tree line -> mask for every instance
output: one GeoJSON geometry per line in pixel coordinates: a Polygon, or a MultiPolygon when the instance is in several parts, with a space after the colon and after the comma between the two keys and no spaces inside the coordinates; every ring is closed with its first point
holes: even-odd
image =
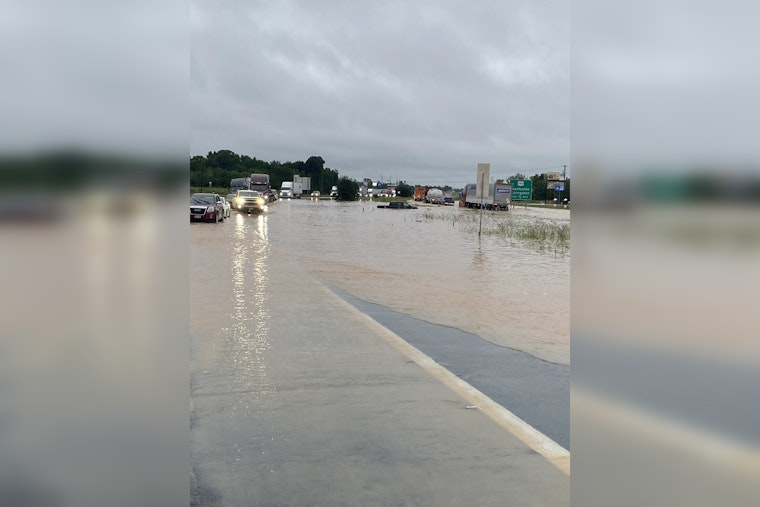
{"type": "Polygon", "coordinates": [[[274,161],[269,162],[246,155],[239,155],[230,150],[211,151],[205,156],[197,155],[190,158],[190,187],[208,187],[210,182],[212,187],[228,188],[232,179],[237,178],[248,177],[253,173],[263,173],[269,175],[272,188],[279,189],[283,181],[293,181],[293,175],[311,178],[311,189],[326,193],[339,181],[339,172],[324,166],[326,161],[320,156],[311,156],[305,161],[286,162],[274,161]]]}
{"type": "MultiPolygon", "coordinates": [[[[327,195],[333,186],[338,186],[341,179],[338,171],[325,166],[325,160],[320,156],[311,156],[305,161],[286,162],[261,160],[247,155],[239,155],[230,150],[211,151],[205,156],[197,155],[190,158],[190,187],[208,187],[210,181],[212,187],[229,188],[230,179],[246,177],[253,173],[262,173],[269,174],[271,187],[279,190],[283,181],[293,181],[293,174],[311,178],[311,189],[327,195]]],[[[551,202],[555,197],[560,199],[559,193],[548,188],[547,174],[536,174],[529,178],[519,173],[507,179],[530,179],[532,183],[534,201],[551,202]]],[[[396,186],[397,194],[404,197],[412,197],[415,186],[401,180],[396,186]]],[[[570,178],[565,181],[565,189],[560,197],[570,199],[570,178]]],[[[440,187],[445,191],[458,190],[448,186],[440,187]]],[[[344,188],[348,190],[347,183],[344,182],[344,188]]],[[[351,186],[351,192],[355,195],[351,186]]]]}

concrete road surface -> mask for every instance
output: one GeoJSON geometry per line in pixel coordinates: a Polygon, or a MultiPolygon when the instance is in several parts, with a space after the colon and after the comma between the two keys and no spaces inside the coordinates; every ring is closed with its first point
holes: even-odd
{"type": "Polygon", "coordinates": [[[416,363],[389,341],[386,333],[317,280],[287,252],[278,251],[271,239],[273,217],[234,215],[223,224],[193,224],[191,228],[191,354],[192,505],[229,506],[545,506],[569,505],[569,475],[487,415],[416,363]]]}

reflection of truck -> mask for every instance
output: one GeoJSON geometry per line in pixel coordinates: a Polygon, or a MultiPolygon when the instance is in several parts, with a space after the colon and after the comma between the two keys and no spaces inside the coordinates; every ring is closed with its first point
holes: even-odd
{"type": "Polygon", "coordinates": [[[250,179],[251,180],[250,189],[258,191],[265,195],[268,201],[268,202],[272,202],[276,198],[271,188],[270,183],[270,179],[268,174],[252,173],[250,179]]]}
{"type": "MultiPolygon", "coordinates": [[[[488,196],[482,199],[482,208],[492,210],[507,210],[511,201],[511,185],[506,183],[489,183],[488,196]]],[[[476,193],[476,184],[472,183],[465,186],[460,199],[460,206],[471,208],[481,208],[481,200],[476,193]]]]}

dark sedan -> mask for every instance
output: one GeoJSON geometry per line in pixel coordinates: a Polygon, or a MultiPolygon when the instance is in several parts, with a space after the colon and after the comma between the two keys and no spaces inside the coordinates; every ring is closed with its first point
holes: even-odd
{"type": "Polygon", "coordinates": [[[219,195],[211,193],[195,193],[190,198],[190,221],[201,221],[218,222],[224,220],[224,208],[219,195]]]}

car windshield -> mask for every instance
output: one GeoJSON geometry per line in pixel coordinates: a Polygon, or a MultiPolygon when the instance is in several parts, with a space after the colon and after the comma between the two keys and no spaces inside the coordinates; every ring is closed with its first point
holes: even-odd
{"type": "Polygon", "coordinates": [[[213,195],[201,194],[197,194],[192,196],[191,195],[190,204],[215,204],[215,198],[213,195]]]}
{"type": "Polygon", "coordinates": [[[257,197],[259,194],[259,192],[255,191],[239,191],[238,195],[240,196],[247,197],[257,197]]]}

